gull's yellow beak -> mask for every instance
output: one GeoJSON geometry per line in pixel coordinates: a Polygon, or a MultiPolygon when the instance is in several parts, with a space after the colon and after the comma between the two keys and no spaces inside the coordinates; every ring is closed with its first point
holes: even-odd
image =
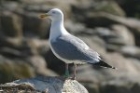
{"type": "Polygon", "coordinates": [[[41,13],[40,18],[45,18],[50,16],[50,15],[46,13],[47,14],[42,14],[41,13]]]}

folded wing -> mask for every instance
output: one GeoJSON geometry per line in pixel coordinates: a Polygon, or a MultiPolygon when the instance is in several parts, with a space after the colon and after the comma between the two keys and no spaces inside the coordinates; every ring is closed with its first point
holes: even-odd
{"type": "Polygon", "coordinates": [[[100,61],[100,59],[99,54],[91,49],[80,39],[76,37],[71,35],[66,35],[68,36],[63,36],[59,37],[55,40],[50,42],[52,47],[55,52],[56,53],[62,58],[67,59],[65,60],[77,61],[75,60],[88,62],[92,63],[96,63],[100,61]]]}

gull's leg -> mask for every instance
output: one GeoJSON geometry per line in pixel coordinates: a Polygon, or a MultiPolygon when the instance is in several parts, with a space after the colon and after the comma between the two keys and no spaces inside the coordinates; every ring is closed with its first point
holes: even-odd
{"type": "Polygon", "coordinates": [[[69,66],[66,62],[65,67],[65,77],[68,78],[69,76],[69,66]]]}
{"type": "Polygon", "coordinates": [[[76,77],[77,69],[77,64],[74,63],[74,74],[73,78],[75,81],[76,77]]]}

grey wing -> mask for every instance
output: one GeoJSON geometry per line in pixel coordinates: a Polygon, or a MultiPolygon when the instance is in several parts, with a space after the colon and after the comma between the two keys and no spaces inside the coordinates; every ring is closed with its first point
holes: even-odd
{"type": "Polygon", "coordinates": [[[80,61],[84,61],[88,62],[93,63],[99,62],[100,58],[98,53],[92,50],[80,39],[74,36],[70,36],[72,35],[68,36],[63,36],[59,37],[53,42],[51,42],[51,45],[56,54],[60,56],[60,57],[65,59],[68,60],[74,61],[76,60],[80,61]]]}

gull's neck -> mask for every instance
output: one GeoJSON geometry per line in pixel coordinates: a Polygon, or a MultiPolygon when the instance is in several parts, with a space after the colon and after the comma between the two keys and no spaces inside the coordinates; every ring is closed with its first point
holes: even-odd
{"type": "Polygon", "coordinates": [[[62,18],[60,19],[54,20],[53,19],[51,23],[50,34],[49,39],[51,40],[55,40],[56,38],[60,36],[69,34],[66,30],[64,26],[64,19],[62,18]]]}

